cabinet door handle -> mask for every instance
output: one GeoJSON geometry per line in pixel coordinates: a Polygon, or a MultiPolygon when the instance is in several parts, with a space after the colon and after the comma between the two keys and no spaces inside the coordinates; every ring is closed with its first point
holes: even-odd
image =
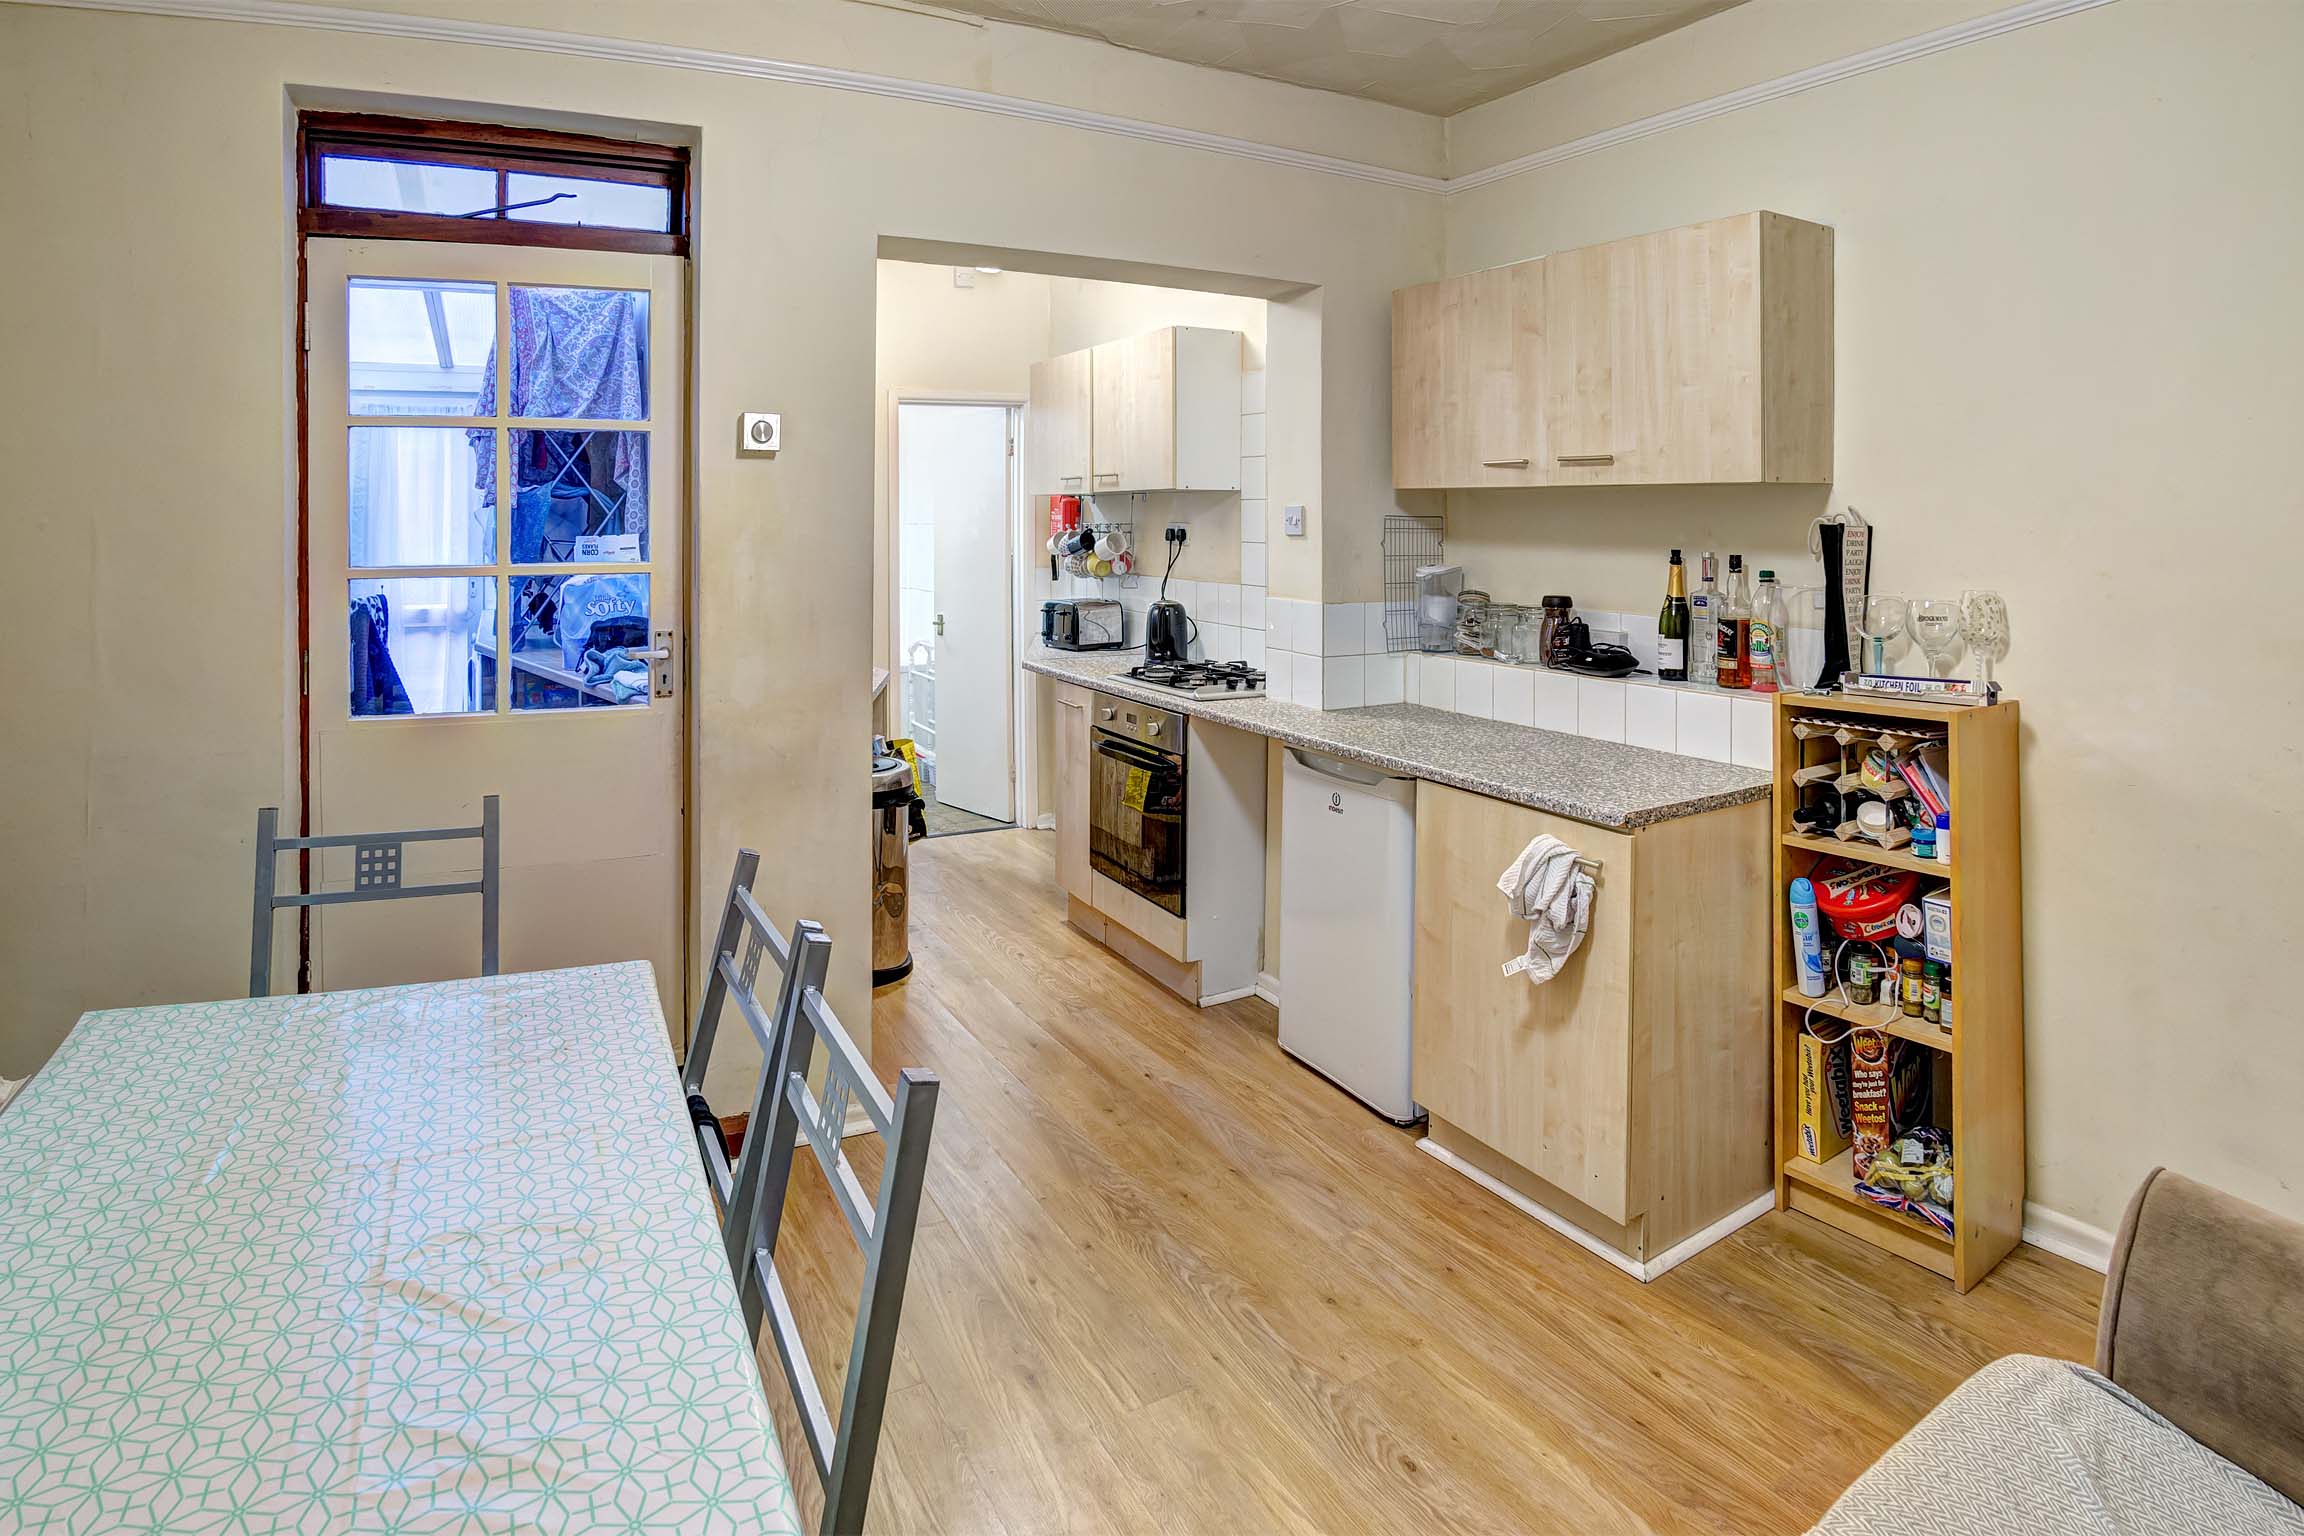
{"type": "Polygon", "coordinates": [[[1060,483],[1067,486],[1080,484],[1084,477],[1080,476],[1064,476],[1060,478],[1060,483]]]}
{"type": "Polygon", "coordinates": [[[1489,460],[1482,461],[1483,467],[1502,468],[1527,468],[1531,463],[1530,458],[1526,457],[1489,460]]]}
{"type": "Polygon", "coordinates": [[[1115,473],[1101,473],[1094,476],[1095,482],[1100,483],[1108,481],[1116,481],[1121,477],[1116,471],[1115,473]]]}
{"type": "Polygon", "coordinates": [[[1558,455],[1557,462],[1563,465],[1609,465],[1615,463],[1615,455],[1611,453],[1595,454],[1558,455]]]}

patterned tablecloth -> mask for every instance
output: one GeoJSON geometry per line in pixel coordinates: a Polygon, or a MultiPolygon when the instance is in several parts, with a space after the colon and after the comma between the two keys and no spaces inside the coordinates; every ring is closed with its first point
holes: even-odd
{"type": "Polygon", "coordinates": [[[0,1118],[0,1532],[797,1531],[800,1524],[698,1164],[649,966],[632,963],[434,985],[90,1013],[0,1118]]]}

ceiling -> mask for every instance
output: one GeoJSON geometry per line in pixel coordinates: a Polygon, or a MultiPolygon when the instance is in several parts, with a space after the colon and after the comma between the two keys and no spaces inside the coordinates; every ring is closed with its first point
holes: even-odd
{"type": "Polygon", "coordinates": [[[941,8],[1093,38],[1153,55],[1371,99],[1435,115],[1450,115],[1650,39],[1735,4],[1738,0],[933,0],[941,8]]]}

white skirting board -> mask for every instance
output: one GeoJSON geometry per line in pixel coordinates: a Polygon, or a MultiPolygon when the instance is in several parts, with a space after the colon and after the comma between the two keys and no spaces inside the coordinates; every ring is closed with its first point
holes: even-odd
{"type": "Polygon", "coordinates": [[[1245,987],[1203,996],[1198,1000],[1201,1007],[1209,1007],[1252,996],[1258,995],[1259,989],[1254,987],[1245,987]]]}
{"type": "Polygon", "coordinates": [[[2107,1271],[2114,1234],[2028,1201],[2024,1204],[2023,1241],[2043,1250],[2083,1265],[2101,1273],[2107,1271]]]}
{"type": "Polygon", "coordinates": [[[1051,831],[1056,829],[1056,818],[1053,812],[1040,814],[1033,824],[1036,830],[1051,831]]]}
{"type": "Polygon", "coordinates": [[[1659,1277],[1682,1262],[1774,1209],[1772,1190],[1645,1262],[1634,1260],[1425,1137],[1417,1142],[1419,1148],[1576,1244],[1644,1283],[1659,1277]]]}
{"type": "Polygon", "coordinates": [[[1268,972],[1258,972],[1254,993],[1276,1007],[1280,1006],[1280,991],[1277,977],[1268,972]]]}

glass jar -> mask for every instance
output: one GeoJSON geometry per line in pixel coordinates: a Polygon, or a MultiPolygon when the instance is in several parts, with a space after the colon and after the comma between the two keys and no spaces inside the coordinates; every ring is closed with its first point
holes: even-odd
{"type": "Polygon", "coordinates": [[[1492,654],[1495,660],[1517,664],[1529,662],[1532,645],[1535,611],[1525,605],[1513,604],[1491,604],[1490,625],[1493,638],[1492,654]]]}
{"type": "Polygon", "coordinates": [[[1493,640],[1490,625],[1491,602],[1488,593],[1482,590],[1466,588],[1459,593],[1454,648],[1459,655],[1484,656],[1492,649],[1493,640]]]}
{"type": "Polygon", "coordinates": [[[1567,626],[1573,615],[1572,597],[1548,595],[1542,599],[1537,659],[1546,667],[1558,667],[1565,658],[1567,651],[1567,626]]]}

